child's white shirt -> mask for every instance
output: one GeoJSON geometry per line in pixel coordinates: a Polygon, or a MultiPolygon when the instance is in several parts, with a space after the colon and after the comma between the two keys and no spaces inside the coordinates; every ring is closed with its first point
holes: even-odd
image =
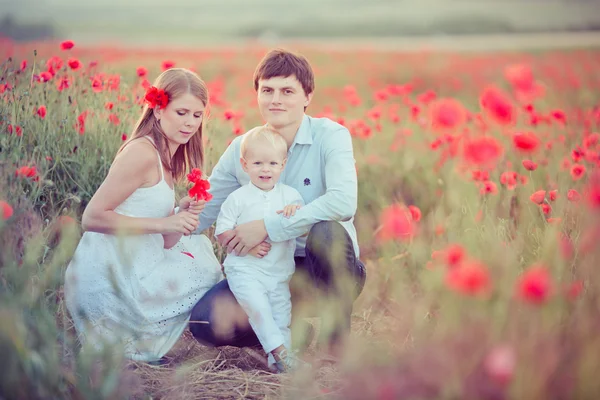
{"type": "MultiPolygon", "coordinates": [[[[284,184],[278,183],[269,191],[262,190],[250,182],[230,194],[222,205],[216,224],[215,235],[218,235],[237,226],[247,222],[263,219],[271,215],[275,215],[277,210],[281,210],[287,205],[295,204],[303,206],[305,201],[297,190],[284,184]]],[[[295,267],[294,254],[297,240],[292,239],[281,242],[273,242],[266,238],[272,247],[266,257],[260,258],[249,255],[242,257],[237,256],[233,253],[228,254],[224,262],[225,272],[229,274],[252,275],[261,274],[266,277],[285,278],[293,274],[295,267]]]]}

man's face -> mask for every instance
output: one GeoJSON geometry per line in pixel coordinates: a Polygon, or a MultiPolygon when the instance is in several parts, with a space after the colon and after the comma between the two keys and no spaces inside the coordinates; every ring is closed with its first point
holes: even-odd
{"type": "Polygon", "coordinates": [[[299,125],[304,115],[304,109],[310,102],[312,98],[312,94],[306,95],[301,84],[294,75],[287,77],[273,77],[269,79],[263,79],[259,81],[257,97],[260,112],[265,121],[274,129],[279,130],[291,125],[299,125]]]}

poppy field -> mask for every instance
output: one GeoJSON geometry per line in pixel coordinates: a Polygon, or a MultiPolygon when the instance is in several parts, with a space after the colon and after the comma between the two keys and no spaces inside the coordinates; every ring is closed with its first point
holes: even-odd
{"type": "MultiPolygon", "coordinates": [[[[61,299],[64,271],[81,234],[79,221],[86,205],[106,175],[117,149],[127,138],[141,111],[144,93],[161,71],[173,66],[191,68],[208,84],[210,101],[205,136],[206,161],[202,172],[208,175],[231,139],[262,123],[252,82],[254,67],[269,48],[261,46],[181,50],[84,47],[75,42],[20,44],[3,40],[0,50],[0,348],[5,360],[0,385],[0,398],[251,398],[438,399],[590,399],[600,393],[600,357],[600,139],[600,50],[590,49],[485,52],[393,51],[389,49],[321,50],[297,45],[294,49],[306,56],[315,70],[316,90],[307,113],[315,117],[327,117],[347,127],[353,137],[360,197],[355,222],[368,277],[365,289],[354,305],[352,334],[338,363],[319,362],[320,350],[311,345],[307,355],[315,359],[313,370],[285,377],[269,374],[240,349],[207,349],[186,335],[175,350],[169,366],[132,365],[111,353],[78,352],[71,322],[61,299]]],[[[183,181],[177,186],[181,196],[187,189],[183,181]]]]}

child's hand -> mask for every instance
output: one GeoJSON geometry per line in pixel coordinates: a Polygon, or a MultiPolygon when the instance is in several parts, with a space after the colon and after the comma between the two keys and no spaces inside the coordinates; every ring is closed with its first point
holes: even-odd
{"type": "Polygon", "coordinates": [[[187,195],[180,200],[179,205],[181,211],[186,211],[191,213],[195,215],[199,215],[203,210],[206,204],[206,201],[202,200],[197,201],[187,195]]]}
{"type": "Polygon", "coordinates": [[[296,211],[302,207],[299,205],[286,205],[283,210],[279,210],[278,209],[277,214],[283,214],[287,218],[291,217],[289,216],[294,216],[296,211]]]}
{"type": "Polygon", "coordinates": [[[271,244],[265,241],[263,241],[258,245],[251,249],[248,254],[253,256],[257,258],[262,258],[267,255],[271,247],[271,244]]]}

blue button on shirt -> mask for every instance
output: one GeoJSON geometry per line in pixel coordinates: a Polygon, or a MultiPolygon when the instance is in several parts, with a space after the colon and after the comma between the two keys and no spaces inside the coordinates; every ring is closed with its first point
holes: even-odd
{"type": "MultiPolygon", "coordinates": [[[[322,221],[337,221],[341,223],[351,238],[357,258],[359,254],[356,231],[353,222],[357,206],[357,180],[351,135],[345,127],[327,118],[315,118],[305,115],[288,153],[287,163],[280,177],[281,182],[298,190],[306,205],[296,212],[295,216],[286,218],[278,214],[264,218],[265,225],[269,238],[276,242],[297,238],[296,256],[305,256],[306,237],[299,237],[309,230],[315,223],[322,221]]],[[[213,196],[200,215],[200,226],[196,232],[201,232],[213,224],[217,218],[222,204],[230,193],[249,182],[249,177],[240,164],[240,145],[244,134],[232,141],[215,166],[209,179],[211,187],[210,192],[213,196]]]]}

